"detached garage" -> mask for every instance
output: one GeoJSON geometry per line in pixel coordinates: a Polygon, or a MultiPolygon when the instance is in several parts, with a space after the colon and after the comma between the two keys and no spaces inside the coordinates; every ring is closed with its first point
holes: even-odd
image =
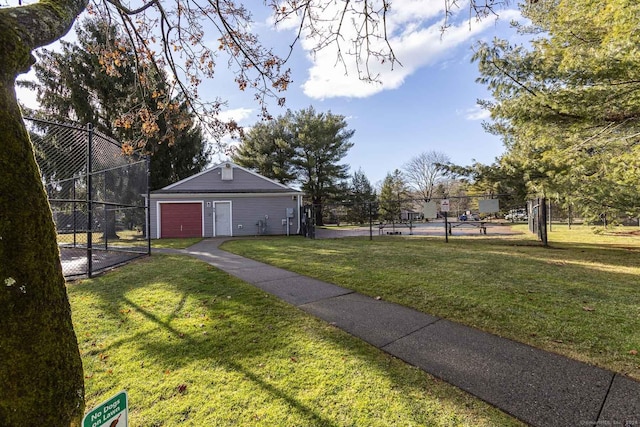
{"type": "Polygon", "coordinates": [[[167,238],[200,237],[203,236],[203,211],[201,202],[163,202],[159,204],[160,212],[160,229],[162,232],[162,237],[167,238]]]}
{"type": "Polygon", "coordinates": [[[300,230],[300,210],[302,193],[230,162],[225,162],[183,180],[151,193],[150,213],[151,238],[206,237],[298,234],[300,230]]]}

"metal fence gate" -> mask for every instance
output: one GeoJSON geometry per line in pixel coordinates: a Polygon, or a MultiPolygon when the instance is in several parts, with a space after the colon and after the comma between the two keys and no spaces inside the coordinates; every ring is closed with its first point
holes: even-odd
{"type": "Polygon", "coordinates": [[[136,154],[124,155],[118,142],[92,129],[90,125],[83,127],[57,123],[31,118],[25,118],[52,211],[55,224],[63,269],[65,277],[91,276],[106,269],[150,253],[148,196],[149,196],[149,157],[136,154]]]}

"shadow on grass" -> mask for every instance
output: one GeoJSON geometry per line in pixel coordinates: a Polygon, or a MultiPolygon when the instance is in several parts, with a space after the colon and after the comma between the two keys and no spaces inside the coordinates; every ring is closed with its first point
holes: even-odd
{"type": "Polygon", "coordinates": [[[217,338],[222,338],[215,336],[203,336],[196,338],[189,333],[182,332],[171,325],[171,322],[184,306],[186,295],[184,295],[168,320],[162,320],[156,315],[123,296],[123,302],[154,323],[158,328],[163,329],[173,335],[179,341],[164,344],[158,341],[147,342],[141,347],[141,351],[174,364],[183,364],[188,360],[207,359],[211,358],[201,350],[215,351],[219,356],[223,351],[228,357],[216,358],[217,362],[222,363],[229,369],[241,374],[265,391],[271,395],[286,402],[312,422],[324,426],[338,426],[319,414],[311,408],[283,391],[265,381],[257,375],[246,369],[240,364],[233,361],[234,355],[242,354],[243,356],[254,355],[251,351],[247,352],[246,341],[238,337],[230,341],[225,341],[225,348],[210,344],[217,338]]]}
{"type": "MultiPolygon", "coordinates": [[[[173,371],[194,362],[202,362],[208,366],[217,366],[241,375],[276,401],[280,401],[302,417],[308,425],[336,426],[340,424],[324,415],[316,408],[296,396],[296,389],[318,386],[287,378],[284,384],[295,383],[290,390],[266,374],[284,368],[286,372],[277,375],[297,375],[287,369],[302,369],[304,363],[292,361],[297,358],[310,364],[314,356],[313,339],[330,343],[342,353],[371,365],[377,373],[383,373],[393,386],[411,396],[415,388],[428,388],[426,377],[421,374],[421,380],[386,371],[383,365],[390,362],[367,345],[311,318],[272,297],[199,261],[186,257],[162,256],[140,261],[99,278],[70,286],[70,295],[74,304],[74,316],[88,316],[75,308],[84,300],[92,314],[98,313],[99,323],[111,324],[103,330],[91,331],[91,337],[78,336],[84,341],[84,355],[98,358],[98,354],[116,353],[132,345],[141,365],[148,359],[173,371]],[[278,366],[254,369],[252,364],[263,357],[278,366]],[[93,340],[101,341],[100,350],[92,350],[87,344],[93,340]],[[311,349],[299,349],[303,340],[311,341],[311,349]],[[180,269],[175,271],[176,261],[180,262],[180,269]]],[[[453,401],[461,397],[454,397],[447,395],[436,397],[447,401],[453,401]]],[[[139,375],[149,375],[141,369],[139,375]]],[[[321,378],[326,372],[316,372],[321,378]]],[[[351,402],[343,402],[347,408],[351,402]]]]}
{"type": "Polygon", "coordinates": [[[606,243],[552,243],[552,249],[545,248],[533,240],[520,238],[498,239],[457,238],[447,243],[438,238],[399,238],[391,237],[370,241],[360,238],[349,238],[329,240],[276,240],[254,245],[242,242],[225,242],[223,249],[342,286],[373,297],[377,296],[437,316],[460,322],[539,347],[555,351],[620,372],[629,373],[637,378],[640,374],[636,358],[628,352],[640,346],[640,276],[638,270],[640,251],[606,243]]]}

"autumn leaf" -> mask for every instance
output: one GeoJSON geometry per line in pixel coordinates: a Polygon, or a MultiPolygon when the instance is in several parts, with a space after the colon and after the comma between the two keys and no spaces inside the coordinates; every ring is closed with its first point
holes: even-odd
{"type": "Polygon", "coordinates": [[[183,394],[185,393],[187,389],[187,385],[185,384],[181,384],[177,386],[177,389],[178,393],[183,394]]]}
{"type": "Polygon", "coordinates": [[[595,308],[588,306],[583,306],[582,308],[584,311],[591,312],[595,311],[595,308]]]}
{"type": "Polygon", "coordinates": [[[630,356],[631,355],[635,355],[634,356],[638,354],[638,350],[633,349],[629,351],[630,356]]]}

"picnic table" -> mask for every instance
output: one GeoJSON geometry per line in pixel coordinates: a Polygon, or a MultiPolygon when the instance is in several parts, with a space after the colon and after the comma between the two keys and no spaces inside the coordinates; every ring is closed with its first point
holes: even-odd
{"type": "Polygon", "coordinates": [[[395,228],[409,228],[409,234],[413,234],[413,230],[414,226],[412,221],[405,222],[404,220],[400,222],[381,222],[377,224],[378,230],[380,235],[384,234],[384,229],[388,227],[392,228],[393,231],[386,231],[386,234],[402,234],[402,231],[396,231],[395,228]]]}
{"type": "Polygon", "coordinates": [[[485,235],[487,234],[486,229],[486,221],[456,221],[448,223],[448,234],[452,236],[452,229],[455,228],[468,226],[469,227],[475,227],[479,229],[480,233],[485,235]]]}

